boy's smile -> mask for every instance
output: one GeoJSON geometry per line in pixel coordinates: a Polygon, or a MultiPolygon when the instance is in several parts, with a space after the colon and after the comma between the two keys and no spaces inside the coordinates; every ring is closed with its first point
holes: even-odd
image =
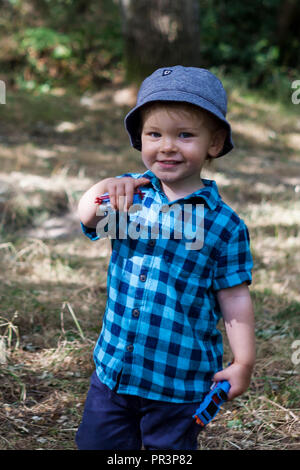
{"type": "Polygon", "coordinates": [[[205,123],[205,115],[200,112],[189,112],[178,104],[177,108],[168,109],[166,105],[162,107],[157,105],[150,109],[145,115],[143,121],[143,127],[141,136],[142,140],[142,158],[145,166],[149,169],[160,179],[163,188],[165,192],[180,197],[190,194],[203,186],[200,176],[201,171],[208,154],[213,157],[216,156],[214,138],[213,133],[205,123]]]}

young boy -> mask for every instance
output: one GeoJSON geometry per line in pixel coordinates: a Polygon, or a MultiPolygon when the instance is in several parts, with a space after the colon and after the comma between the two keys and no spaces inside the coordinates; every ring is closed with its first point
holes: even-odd
{"type": "Polygon", "coordinates": [[[135,236],[111,237],[112,254],[108,272],[107,287],[108,297],[101,333],[94,351],[95,368],[86,402],[82,421],[75,439],[79,449],[164,449],[197,449],[197,436],[201,428],[191,417],[214,381],[228,380],[231,386],[228,399],[233,398],[243,393],[249,385],[255,357],[253,312],[248,286],[251,282],[252,261],[247,228],[235,212],[222,201],[215,182],[199,177],[206,158],[215,158],[227,154],[233,147],[230,124],[226,120],[227,97],[221,82],[206,69],[176,66],[157,70],[144,81],[140,89],[136,106],[126,116],[125,123],[132,145],[140,151],[147,171],[143,174],[130,173],[98,182],[84,194],[79,203],[79,213],[84,233],[93,240],[99,239],[96,226],[104,218],[96,214],[95,197],[109,192],[110,201],[117,214],[125,213],[128,221],[142,232],[134,231],[135,236]],[[222,370],[222,337],[216,326],[222,315],[233,357],[231,364],[222,370]],[[145,194],[137,211],[130,211],[134,193],[138,188],[145,194]],[[170,213],[166,209],[176,207],[178,218],[170,213]],[[194,227],[196,227],[196,242],[191,242],[194,227]],[[146,236],[145,227],[152,230],[150,236],[146,236]],[[164,236],[168,228],[170,236],[164,236]]]}

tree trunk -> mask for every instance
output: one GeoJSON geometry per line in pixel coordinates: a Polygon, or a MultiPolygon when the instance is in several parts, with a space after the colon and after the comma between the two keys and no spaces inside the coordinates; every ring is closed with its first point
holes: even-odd
{"type": "Polygon", "coordinates": [[[296,55],[295,47],[291,47],[291,40],[292,42],[294,37],[299,38],[299,17],[300,9],[298,0],[282,0],[278,12],[278,27],[277,42],[279,46],[280,60],[281,64],[286,65],[295,66],[295,67],[299,66],[299,51],[296,55]]]}
{"type": "Polygon", "coordinates": [[[127,78],[134,81],[139,81],[159,67],[176,65],[201,66],[200,55],[200,33],[199,4],[198,0],[120,0],[125,48],[124,53],[125,64],[127,72],[127,78]]]}

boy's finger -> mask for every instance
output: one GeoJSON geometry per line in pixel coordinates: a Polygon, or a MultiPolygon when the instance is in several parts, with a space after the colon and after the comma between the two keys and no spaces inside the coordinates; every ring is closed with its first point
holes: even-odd
{"type": "Polygon", "coordinates": [[[236,394],[233,392],[235,391],[229,390],[227,398],[227,401],[229,401],[233,399],[234,397],[235,399],[236,394]]]}
{"type": "Polygon", "coordinates": [[[110,203],[113,209],[116,210],[116,190],[117,190],[116,186],[113,181],[112,181],[108,183],[107,187],[107,191],[109,195],[110,203]]]}
{"type": "Polygon", "coordinates": [[[144,177],[136,179],[134,181],[134,186],[136,187],[150,183],[150,180],[147,178],[144,177]]]}
{"type": "Polygon", "coordinates": [[[110,203],[113,209],[116,209],[116,198],[115,193],[109,193],[110,203]]]}
{"type": "Polygon", "coordinates": [[[125,190],[126,198],[125,202],[126,206],[123,208],[127,211],[132,204],[133,202],[134,191],[134,187],[131,182],[128,182],[125,186],[125,190]]]}
{"type": "Polygon", "coordinates": [[[127,207],[127,199],[128,199],[126,194],[124,195],[119,195],[118,198],[118,210],[122,212],[125,212],[127,207]]]}
{"type": "Polygon", "coordinates": [[[215,382],[219,382],[223,380],[227,380],[227,378],[226,374],[223,373],[223,371],[219,371],[221,372],[217,372],[213,377],[212,381],[215,382]]]}
{"type": "Polygon", "coordinates": [[[124,184],[121,185],[121,184],[116,187],[116,209],[119,210],[123,211],[124,203],[125,203],[126,189],[126,185],[124,184]]]}
{"type": "Polygon", "coordinates": [[[228,395],[227,400],[229,401],[241,395],[245,390],[243,388],[237,387],[233,385],[230,389],[228,393],[228,395]]]}

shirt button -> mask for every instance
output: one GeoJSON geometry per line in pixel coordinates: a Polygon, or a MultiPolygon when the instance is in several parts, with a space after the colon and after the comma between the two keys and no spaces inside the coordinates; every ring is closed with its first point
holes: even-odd
{"type": "Polygon", "coordinates": [[[140,281],[145,282],[146,280],[146,275],[145,274],[141,274],[139,277],[140,281]]]}
{"type": "Polygon", "coordinates": [[[138,316],[139,318],[140,313],[141,312],[137,309],[135,309],[132,311],[132,315],[137,318],[138,316]]]}
{"type": "Polygon", "coordinates": [[[155,244],[155,240],[150,240],[149,243],[150,246],[154,246],[155,244]]]}
{"type": "Polygon", "coordinates": [[[126,349],[128,352],[132,352],[134,348],[135,347],[131,344],[129,345],[127,345],[126,349]]]}

